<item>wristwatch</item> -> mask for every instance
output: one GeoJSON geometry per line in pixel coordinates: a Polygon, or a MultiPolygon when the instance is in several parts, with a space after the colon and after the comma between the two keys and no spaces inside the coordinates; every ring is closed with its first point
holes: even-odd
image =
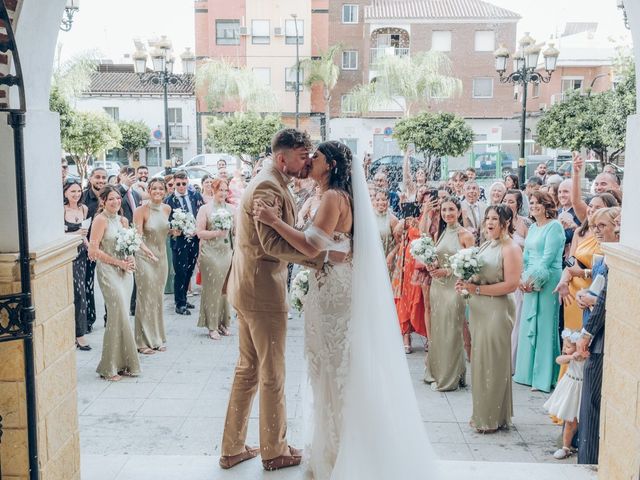
{"type": "Polygon", "coordinates": [[[475,293],[476,295],[480,295],[480,285],[477,285],[475,289],[475,293]]]}

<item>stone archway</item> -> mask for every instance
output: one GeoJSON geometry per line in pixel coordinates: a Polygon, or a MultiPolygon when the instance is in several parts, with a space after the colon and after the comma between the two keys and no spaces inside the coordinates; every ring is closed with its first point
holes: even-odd
{"type": "MultiPolygon", "coordinates": [[[[60,222],[62,207],[57,158],[60,151],[58,116],[49,111],[48,100],[55,45],[65,0],[5,0],[15,11],[14,26],[24,71],[28,110],[25,134],[30,236],[33,264],[32,272],[36,320],[34,336],[38,406],[38,444],[41,479],[80,479],[79,441],[76,396],[76,369],[73,336],[66,334],[73,330],[73,296],[71,262],[75,255],[75,242],[65,239],[60,222]]],[[[640,467],[640,357],[637,347],[640,343],[637,323],[640,313],[640,216],[632,214],[634,205],[640,204],[640,189],[626,188],[624,204],[625,213],[621,243],[606,248],[611,271],[607,322],[608,326],[603,394],[600,475],[601,480],[637,478],[640,467]]],[[[5,411],[1,449],[3,473],[17,479],[28,479],[27,445],[24,406],[24,378],[20,375],[22,352],[13,344],[1,344],[0,349],[0,408],[5,411]]],[[[15,195],[11,131],[2,117],[0,123],[0,219],[4,231],[0,238],[0,293],[12,293],[18,290],[16,216],[13,206],[15,195]]],[[[627,144],[626,180],[640,178],[640,113],[629,118],[627,144]]],[[[628,0],[626,9],[635,43],[636,69],[640,64],[640,3],[628,0]]],[[[0,74],[9,70],[0,57],[0,74]]],[[[12,101],[9,93],[0,101],[12,101]]]]}

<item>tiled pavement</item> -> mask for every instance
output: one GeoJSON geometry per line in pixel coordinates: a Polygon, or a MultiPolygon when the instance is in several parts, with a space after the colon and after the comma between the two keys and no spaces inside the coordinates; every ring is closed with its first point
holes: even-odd
{"type": "MultiPolygon", "coordinates": [[[[186,480],[259,478],[292,479],[301,477],[300,468],[273,474],[263,473],[257,460],[224,472],[217,467],[222,428],[237,351],[237,335],[217,341],[209,340],[204,330],[196,327],[197,309],[189,317],[174,315],[171,296],[165,296],[165,315],[168,343],[166,352],[141,357],[143,373],[137,378],[125,378],[119,383],[102,381],[95,372],[100,356],[103,329],[101,323],[88,337],[93,348],[91,352],[78,352],[78,390],[83,480],[131,480],[180,478],[186,480]]],[[[525,387],[514,385],[514,429],[490,435],[477,434],[468,425],[471,409],[470,388],[450,393],[433,392],[421,381],[424,353],[421,347],[407,357],[425,426],[438,455],[447,462],[446,478],[469,478],[470,474],[479,479],[515,479],[519,472],[527,478],[576,480],[596,478],[592,471],[573,466],[574,458],[559,463],[551,457],[560,428],[551,424],[541,408],[546,395],[531,392],[525,387]],[[503,462],[532,463],[524,468],[503,462]]],[[[286,390],[289,420],[289,441],[301,447],[300,392],[303,365],[302,319],[296,317],[290,320],[287,343],[287,373],[286,390]]],[[[247,443],[257,444],[257,402],[254,402],[247,443]]],[[[198,306],[200,296],[189,299],[198,306]]],[[[416,337],[413,343],[421,345],[416,337]]]]}

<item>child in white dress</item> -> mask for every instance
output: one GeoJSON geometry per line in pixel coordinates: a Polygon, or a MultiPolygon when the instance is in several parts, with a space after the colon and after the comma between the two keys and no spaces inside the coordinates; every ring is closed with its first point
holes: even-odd
{"type": "Polygon", "coordinates": [[[545,403],[544,407],[550,414],[564,420],[563,441],[563,447],[557,450],[553,455],[555,459],[565,459],[574,453],[571,447],[573,436],[577,430],[583,381],[584,357],[577,352],[576,343],[580,337],[580,332],[565,329],[562,333],[563,343],[562,354],[555,359],[558,365],[569,364],[567,371],[557,384],[553,393],[545,403]]]}

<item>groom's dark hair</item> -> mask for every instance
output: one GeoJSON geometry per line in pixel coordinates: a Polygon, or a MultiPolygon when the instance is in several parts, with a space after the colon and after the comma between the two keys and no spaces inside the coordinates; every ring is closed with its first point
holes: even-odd
{"type": "Polygon", "coordinates": [[[271,149],[274,154],[282,150],[289,150],[304,147],[311,150],[312,142],[307,132],[298,130],[293,128],[287,128],[281,130],[275,134],[272,141],[271,149]]]}

